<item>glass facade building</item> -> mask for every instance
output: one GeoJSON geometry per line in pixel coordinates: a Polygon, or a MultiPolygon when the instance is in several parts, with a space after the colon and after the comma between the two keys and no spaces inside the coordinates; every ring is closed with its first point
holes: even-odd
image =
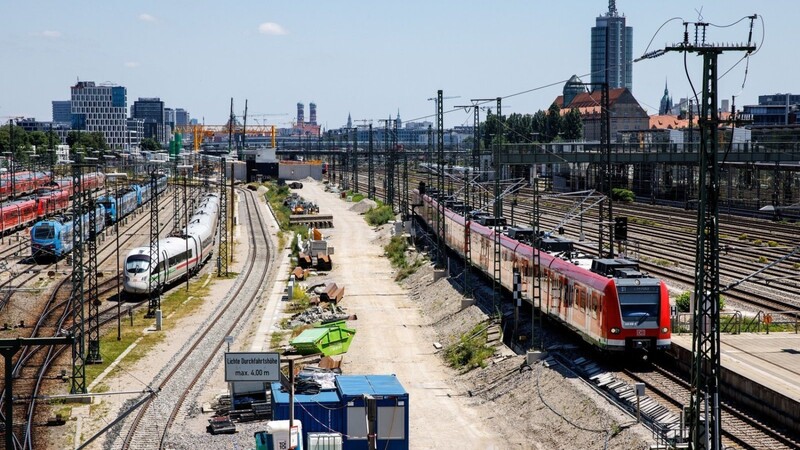
{"type": "Polygon", "coordinates": [[[612,2],[608,13],[596,18],[596,26],[591,28],[591,83],[602,83],[606,81],[606,73],[608,73],[608,81],[610,89],[625,87],[632,92],[633,42],[633,28],[626,26],[626,20],[624,16],[619,16],[612,2]]]}
{"type": "Polygon", "coordinates": [[[71,115],[72,129],[90,132],[102,132],[109,146],[114,149],[123,149],[127,141],[127,93],[125,87],[119,86],[98,85],[90,81],[81,81],[71,88],[71,115]]]}

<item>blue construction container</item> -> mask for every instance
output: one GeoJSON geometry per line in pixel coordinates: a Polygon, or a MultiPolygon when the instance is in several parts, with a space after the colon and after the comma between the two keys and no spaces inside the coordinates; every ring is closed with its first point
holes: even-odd
{"type": "MultiPolygon", "coordinates": [[[[336,390],[326,390],[314,395],[305,395],[301,394],[295,395],[295,419],[303,422],[303,433],[314,432],[338,432],[343,433],[343,408],[342,403],[336,390]]],[[[271,385],[272,400],[271,401],[273,420],[289,420],[289,392],[281,392],[281,384],[276,382],[271,385]]]]}
{"type": "Polygon", "coordinates": [[[376,399],[377,409],[377,448],[388,450],[409,450],[409,398],[408,394],[394,375],[341,375],[336,377],[336,385],[343,409],[344,429],[342,433],[344,437],[344,449],[351,450],[368,450],[366,419],[366,408],[365,395],[369,395],[376,399]]]}

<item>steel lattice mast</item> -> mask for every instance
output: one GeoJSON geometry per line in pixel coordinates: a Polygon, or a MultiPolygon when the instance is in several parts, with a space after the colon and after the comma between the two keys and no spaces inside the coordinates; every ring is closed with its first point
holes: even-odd
{"type": "Polygon", "coordinates": [[[703,79],[699,121],[701,138],[698,163],[699,175],[696,257],[695,266],[693,332],[692,352],[693,356],[691,375],[692,391],[689,416],[691,448],[695,450],[718,450],[722,448],[719,388],[721,367],[720,363],[719,258],[719,170],[717,158],[718,150],[718,128],[720,123],[717,106],[718,102],[718,56],[726,51],[752,52],[756,49],[752,42],[752,25],[757,16],[750,16],[750,34],[746,45],[716,45],[705,42],[708,23],[693,23],[695,34],[694,42],[689,41],[689,23],[684,23],[684,42],[646,54],[639,59],[653,58],[671,51],[697,54],[703,57],[703,79]]]}
{"type": "Polygon", "coordinates": [[[438,89],[437,94],[437,172],[437,228],[437,245],[438,259],[441,267],[446,267],[445,232],[445,222],[444,218],[445,212],[445,208],[444,163],[444,138],[443,115],[443,91],[438,89]]]}
{"type": "Polygon", "coordinates": [[[368,190],[367,194],[370,199],[374,199],[375,195],[375,185],[374,162],[373,135],[373,128],[372,123],[369,124],[368,147],[368,190]]]}
{"type": "Polygon", "coordinates": [[[228,230],[227,217],[228,203],[226,186],[227,182],[226,159],[221,157],[220,164],[220,199],[219,214],[218,235],[219,243],[218,247],[217,268],[217,276],[228,276],[228,230]]]}
{"type": "Polygon", "coordinates": [[[72,255],[73,269],[71,279],[72,286],[69,303],[72,308],[72,319],[73,323],[72,332],[74,339],[72,346],[72,375],[70,392],[74,394],[86,393],[86,380],[85,376],[86,350],[85,329],[83,299],[85,295],[84,284],[84,278],[86,271],[84,256],[84,230],[83,215],[84,209],[83,174],[83,166],[77,162],[72,169],[73,195],[73,246],[72,255]]]}
{"type": "MultiPolygon", "coordinates": [[[[102,363],[103,360],[100,351],[100,332],[99,307],[101,303],[99,299],[97,274],[98,270],[97,257],[97,227],[96,206],[91,189],[87,189],[85,196],[85,207],[88,214],[88,230],[85,231],[88,237],[86,244],[87,255],[84,276],[87,282],[86,297],[89,312],[88,317],[88,349],[86,361],[89,364],[102,363]]],[[[95,170],[97,166],[86,166],[95,170]]]]}
{"type": "Polygon", "coordinates": [[[157,182],[158,172],[156,165],[151,165],[149,172],[151,196],[150,201],[150,239],[149,246],[150,274],[148,278],[148,290],[149,294],[148,309],[146,316],[150,318],[155,317],[156,311],[160,309],[161,272],[159,240],[159,220],[158,213],[159,209],[158,204],[159,199],[157,182]]]}

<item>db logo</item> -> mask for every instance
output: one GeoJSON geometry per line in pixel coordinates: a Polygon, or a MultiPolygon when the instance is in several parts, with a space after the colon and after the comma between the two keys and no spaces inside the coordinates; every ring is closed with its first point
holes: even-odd
{"type": "Polygon", "coordinates": [[[642,329],[637,329],[636,332],[637,336],[645,336],[646,330],[642,329]]]}

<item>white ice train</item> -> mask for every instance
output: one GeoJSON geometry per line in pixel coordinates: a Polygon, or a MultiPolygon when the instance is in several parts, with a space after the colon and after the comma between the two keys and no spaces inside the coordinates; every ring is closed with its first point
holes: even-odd
{"type": "Polygon", "coordinates": [[[140,247],[132,249],[125,258],[123,287],[125,292],[131,294],[149,294],[150,290],[159,291],[173,282],[185,276],[191,276],[198,272],[203,263],[210,257],[213,251],[219,211],[219,197],[215,194],[204,194],[189,220],[188,225],[179,235],[160,239],[158,243],[159,256],[156,269],[152,269],[150,254],[150,247],[140,247]]]}

